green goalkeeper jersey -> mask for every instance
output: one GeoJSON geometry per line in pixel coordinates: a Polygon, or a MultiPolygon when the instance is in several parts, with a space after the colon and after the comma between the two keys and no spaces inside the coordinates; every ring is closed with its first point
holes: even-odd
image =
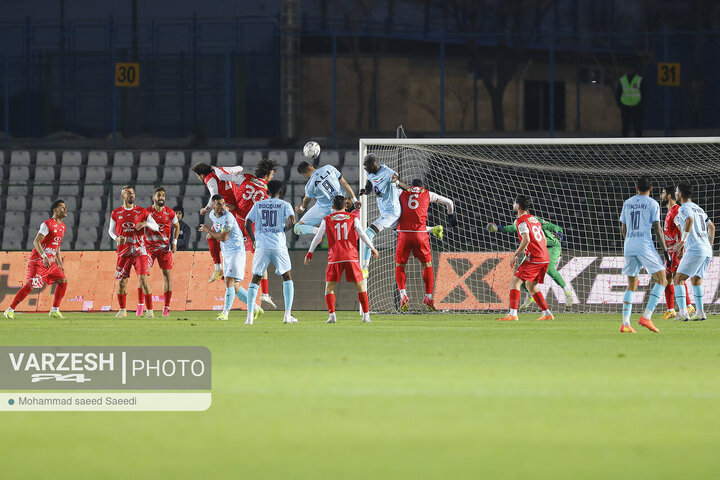
{"type": "MultiPolygon", "coordinates": [[[[546,233],[547,247],[549,249],[557,247],[560,247],[560,242],[554,234],[557,233],[562,233],[562,228],[552,223],[533,215],[542,225],[543,230],[546,233]]],[[[513,223],[513,224],[502,227],[502,232],[507,233],[517,233],[517,226],[513,223]]]]}

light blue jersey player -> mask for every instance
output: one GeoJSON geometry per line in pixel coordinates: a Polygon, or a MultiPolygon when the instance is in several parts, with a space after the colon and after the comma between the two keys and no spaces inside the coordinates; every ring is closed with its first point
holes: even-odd
{"type": "MultiPolygon", "coordinates": [[[[208,216],[213,223],[212,228],[202,224],[200,231],[206,233],[211,237],[220,242],[223,264],[223,271],[226,288],[223,311],[217,316],[217,320],[228,320],[235,296],[247,304],[248,300],[248,292],[237,283],[244,279],[246,257],[243,234],[233,214],[226,210],[225,200],[221,194],[211,196],[211,210],[208,216]]],[[[263,313],[262,309],[258,309],[256,314],[263,313]]]]}
{"type": "Polygon", "coordinates": [[[295,210],[299,214],[304,214],[299,222],[295,226],[294,231],[297,235],[316,233],[320,224],[324,217],[333,213],[332,202],[335,196],[344,195],[351,199],[353,203],[357,202],[354,192],[338,170],[333,165],[326,165],[316,169],[307,162],[303,162],[296,168],[299,173],[308,179],[305,188],[305,195],[301,205],[295,210]],[[309,210],[305,211],[313,198],[317,201],[309,210]]]}
{"type": "Polygon", "coordinates": [[[291,263],[287,247],[285,232],[287,220],[290,219],[291,224],[295,224],[295,217],[291,204],[279,198],[282,192],[282,185],[280,181],[272,180],[267,185],[269,198],[256,202],[247,216],[246,223],[246,230],[255,245],[255,251],[252,268],[253,277],[248,290],[248,312],[246,325],[252,325],[254,318],[255,299],[258,291],[261,278],[271,262],[276,266],[276,274],[283,276],[283,291],[285,303],[285,311],[283,323],[298,323],[291,313],[294,296],[294,286],[291,276],[291,263]]]}
{"type": "MultiPolygon", "coordinates": [[[[367,175],[367,180],[365,188],[361,190],[360,195],[373,192],[377,195],[377,203],[380,215],[368,228],[366,232],[371,241],[381,231],[388,228],[392,229],[396,228],[401,213],[400,196],[401,190],[408,190],[407,186],[400,181],[396,172],[382,163],[376,155],[371,153],[366,155],[362,161],[367,175]]],[[[364,276],[366,277],[371,255],[371,251],[363,245],[361,264],[364,276]]]]}
{"type": "Polygon", "coordinates": [[[665,242],[664,235],[660,221],[660,207],[657,201],[650,197],[652,186],[649,177],[641,177],[636,184],[637,194],[624,202],[620,218],[624,240],[624,250],[625,264],[622,271],[628,278],[628,288],[623,295],[623,321],[620,333],[636,333],[630,323],[633,295],[638,286],[638,276],[642,267],[651,274],[657,283],[652,288],[645,310],[638,323],[654,332],[660,331],[654,326],[651,318],[656,306],[664,292],[667,282],[664,265],[655,248],[652,237],[652,230],[655,229],[656,235],[660,241],[666,260],[669,259],[665,242]]]}
{"type": "Polygon", "coordinates": [[[681,239],[674,247],[682,256],[674,279],[676,300],[681,297],[684,301],[676,302],[680,310],[677,320],[706,320],[704,309],[704,289],[702,282],[713,255],[712,247],[714,242],[715,226],[704,210],[692,201],[693,189],[689,183],[681,183],[676,189],[676,198],[680,206],[674,221],[681,233],[681,239]],[[689,319],[685,302],[686,295],[685,282],[687,278],[691,278],[696,307],[695,315],[689,319]]]}

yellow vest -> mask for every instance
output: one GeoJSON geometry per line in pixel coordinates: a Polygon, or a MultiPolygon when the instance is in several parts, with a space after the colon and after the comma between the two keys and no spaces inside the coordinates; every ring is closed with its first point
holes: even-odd
{"type": "Polygon", "coordinates": [[[626,106],[635,106],[639,104],[641,100],[641,95],[640,86],[643,78],[639,75],[634,76],[631,83],[628,79],[628,75],[624,75],[620,80],[622,91],[620,99],[621,103],[626,106]]]}

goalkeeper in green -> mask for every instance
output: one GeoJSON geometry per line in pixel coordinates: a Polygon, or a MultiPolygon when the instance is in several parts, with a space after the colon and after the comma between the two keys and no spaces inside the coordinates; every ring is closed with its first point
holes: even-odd
{"type": "MultiPolygon", "coordinates": [[[[536,216],[534,217],[540,222],[545,233],[550,260],[548,267],[547,274],[564,290],[566,307],[573,305],[573,293],[560,274],[557,269],[562,251],[560,242],[563,238],[563,232],[561,227],[536,216]]],[[[493,222],[487,225],[488,232],[495,233],[500,230],[504,233],[517,233],[517,228],[515,224],[507,225],[501,228],[493,222]]],[[[519,308],[524,309],[535,303],[532,296],[528,296],[526,300],[519,308]]],[[[522,289],[527,291],[523,283],[522,289]]]]}

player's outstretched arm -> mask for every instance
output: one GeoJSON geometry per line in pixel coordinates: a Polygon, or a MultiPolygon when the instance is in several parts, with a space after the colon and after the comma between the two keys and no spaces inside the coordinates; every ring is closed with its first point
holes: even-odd
{"type": "Polygon", "coordinates": [[[367,180],[364,188],[360,190],[358,194],[361,196],[368,194],[373,191],[372,181],[367,180]]]}
{"type": "Polygon", "coordinates": [[[306,255],[304,262],[305,265],[309,265],[313,255],[314,251],[320,243],[321,243],[326,231],[326,223],[324,219],[323,219],[318,227],[318,231],[315,235],[312,241],[307,254],[306,255]]]}
{"type": "Polygon", "coordinates": [[[212,209],[212,202],[213,204],[212,197],[219,193],[219,188],[217,182],[214,178],[211,178],[206,185],[210,194],[209,200],[205,207],[200,210],[200,214],[203,215],[212,209]]]}
{"type": "Polygon", "coordinates": [[[540,219],[536,217],[540,222],[542,224],[543,228],[546,232],[555,233],[563,233],[563,229],[559,226],[548,221],[543,219],[540,219]]]}
{"type": "Polygon", "coordinates": [[[397,187],[404,191],[408,191],[409,187],[401,181],[400,182],[399,176],[395,173],[392,174],[391,180],[397,187]]]}
{"type": "Polygon", "coordinates": [[[715,227],[714,223],[712,221],[708,220],[707,225],[708,238],[711,248],[712,249],[714,245],[715,227]]]}
{"type": "Polygon", "coordinates": [[[340,184],[343,189],[347,193],[347,197],[351,199],[351,200],[354,205],[357,201],[357,199],[353,189],[345,179],[342,175],[339,179],[340,184]]]}
{"type": "Polygon", "coordinates": [[[230,230],[224,230],[220,232],[216,232],[206,225],[204,224],[199,227],[199,231],[205,233],[212,238],[219,241],[223,242],[227,241],[230,235],[230,230]]]}
{"type": "Polygon", "coordinates": [[[311,198],[307,196],[304,196],[301,205],[297,206],[295,210],[298,214],[302,214],[307,208],[311,200],[311,198]]]}

